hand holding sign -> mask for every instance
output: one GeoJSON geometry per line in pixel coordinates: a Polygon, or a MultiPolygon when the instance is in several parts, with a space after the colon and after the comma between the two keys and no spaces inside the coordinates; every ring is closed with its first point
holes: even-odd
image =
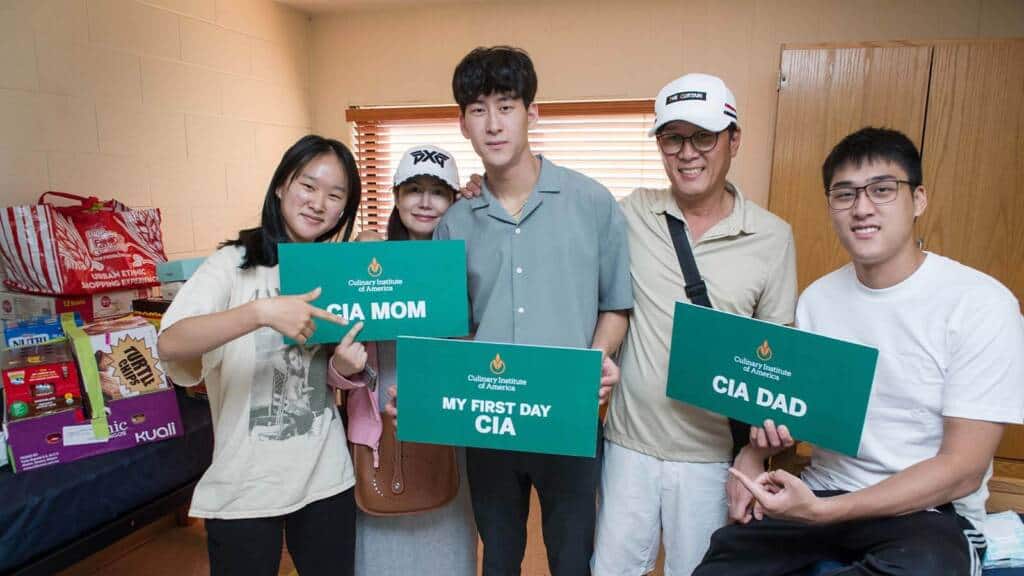
{"type": "Polygon", "coordinates": [[[355,338],[364,326],[364,322],[357,322],[346,334],[335,349],[331,361],[332,366],[341,376],[348,377],[364,370],[367,358],[367,353],[363,344],[355,342],[355,338]]]}
{"type": "Polygon", "coordinates": [[[610,396],[612,388],[620,382],[620,372],[619,368],[609,356],[604,355],[602,359],[602,365],[599,392],[599,405],[606,404],[610,396]]]}
{"type": "Polygon", "coordinates": [[[388,400],[385,406],[385,413],[394,419],[396,430],[398,425],[397,420],[398,415],[397,400],[397,386],[393,385],[386,390],[386,393],[388,400]]]}
{"type": "Polygon", "coordinates": [[[750,448],[756,452],[755,456],[762,461],[775,455],[793,446],[795,442],[785,425],[776,426],[773,420],[768,419],[763,422],[763,428],[752,426],[750,430],[750,448]]]}
{"type": "Polygon", "coordinates": [[[322,289],[318,287],[304,294],[292,296],[282,296],[266,299],[256,300],[259,325],[273,329],[285,336],[303,345],[308,341],[316,329],[313,318],[319,318],[343,326],[347,326],[347,321],[324,310],[313,306],[309,303],[317,299],[322,289]]]}

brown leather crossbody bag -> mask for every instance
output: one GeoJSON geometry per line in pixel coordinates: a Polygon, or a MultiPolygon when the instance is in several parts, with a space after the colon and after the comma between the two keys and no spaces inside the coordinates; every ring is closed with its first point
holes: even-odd
{"type": "Polygon", "coordinates": [[[352,458],[356,476],[355,497],[357,505],[367,514],[382,516],[414,514],[442,507],[455,498],[460,483],[455,447],[399,441],[397,437],[394,421],[390,416],[382,415],[383,428],[379,446],[378,467],[374,467],[372,447],[352,443],[352,458]]]}

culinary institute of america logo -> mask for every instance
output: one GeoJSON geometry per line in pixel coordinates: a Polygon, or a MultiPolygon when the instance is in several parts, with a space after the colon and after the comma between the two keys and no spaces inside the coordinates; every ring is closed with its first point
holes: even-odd
{"type": "Polygon", "coordinates": [[[496,354],[494,358],[489,365],[491,372],[496,375],[500,375],[504,373],[506,369],[506,366],[503,360],[501,359],[500,354],[496,354]]]}
{"type": "Polygon", "coordinates": [[[383,268],[379,262],[373,257],[367,269],[369,276],[376,278],[382,274],[383,268]]]}

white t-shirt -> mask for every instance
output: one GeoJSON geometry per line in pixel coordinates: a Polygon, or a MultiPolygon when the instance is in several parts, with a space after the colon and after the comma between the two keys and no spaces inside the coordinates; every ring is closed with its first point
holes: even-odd
{"type": "MultiPolygon", "coordinates": [[[[857,459],[817,447],[803,478],[812,489],[854,491],[868,487],[937,454],[943,437],[943,416],[1006,423],[1021,423],[1024,416],[1024,322],[1015,296],[995,279],[943,256],[928,253],[922,265],[908,279],[888,289],[873,290],[860,283],[851,264],[829,274],[807,287],[797,305],[797,324],[801,329],[878,348],[879,356],[857,459]]],[[[991,465],[979,490],[953,503],[957,511],[982,531],[991,465]]]]}
{"type": "MultiPolygon", "coordinates": [[[[308,504],[341,493],[354,485],[354,475],[342,423],[325,380],[331,347],[284,346],[282,334],[266,327],[245,335],[203,355],[201,375],[185,362],[161,362],[174,383],[187,386],[206,380],[215,437],[213,460],[194,491],[190,514],[195,517],[233,519],[278,516],[297,510],[308,504]]],[[[227,246],[212,254],[183,286],[162,319],[161,332],[185,318],[228,310],[259,298],[279,295],[278,268],[258,267],[240,270],[244,248],[227,246]]]]}

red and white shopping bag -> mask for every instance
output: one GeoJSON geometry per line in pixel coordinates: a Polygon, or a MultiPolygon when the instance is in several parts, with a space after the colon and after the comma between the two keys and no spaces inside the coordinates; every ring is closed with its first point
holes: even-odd
{"type": "Polygon", "coordinates": [[[157,264],[166,261],[160,228],[161,220],[159,209],[131,209],[116,200],[102,201],[96,198],[56,192],[47,192],[40,196],[38,204],[6,207],[0,218],[0,260],[6,274],[5,285],[16,290],[46,294],[87,294],[118,289],[151,286],[159,283],[156,268],[157,264]],[[49,195],[77,202],[71,206],[56,206],[46,201],[49,195]]]}

